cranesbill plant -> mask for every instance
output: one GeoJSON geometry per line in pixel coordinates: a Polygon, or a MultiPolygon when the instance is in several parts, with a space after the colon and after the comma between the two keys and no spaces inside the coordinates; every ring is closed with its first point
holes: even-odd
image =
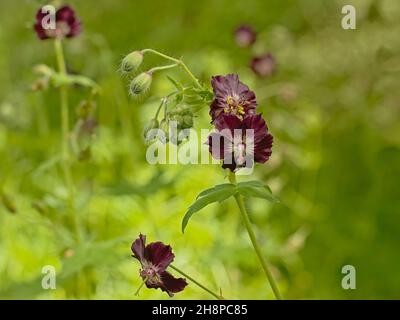
{"type": "MultiPolygon", "coordinates": [[[[258,181],[236,182],[236,174],[241,170],[252,168],[257,163],[265,163],[271,155],[273,139],[261,114],[257,114],[257,105],[255,93],[246,85],[240,81],[238,74],[219,75],[212,77],[211,82],[212,90],[197,79],[182,60],[174,58],[152,49],[146,49],[132,52],[123,59],[121,69],[123,73],[130,74],[138,70],[146,54],[155,54],[173,63],[154,67],[135,76],[130,83],[130,95],[135,96],[144,94],[150,87],[154,74],[160,71],[175,68],[181,68],[191,80],[191,84],[183,84],[168,77],[176,89],[163,98],[153,117],[149,122],[145,130],[145,138],[155,137],[147,133],[152,130],[170,131],[166,135],[162,133],[163,137],[168,136],[171,142],[178,144],[182,142],[178,132],[170,132],[174,126],[168,125],[172,122],[177,123],[176,129],[185,129],[193,127],[194,115],[205,107],[209,105],[209,112],[215,131],[209,135],[207,143],[212,157],[222,161],[222,167],[228,171],[229,182],[212,187],[201,192],[184,215],[182,222],[182,232],[184,232],[191,217],[197,212],[211,203],[220,202],[232,197],[234,198],[256,254],[276,298],[281,299],[281,295],[256,238],[244,201],[249,198],[260,198],[273,202],[278,201],[273,195],[269,187],[258,181]],[[159,115],[164,108],[163,118],[159,122],[159,115]]],[[[169,140],[164,139],[164,144],[169,140]]]]}
{"type": "MultiPolygon", "coordinates": [[[[75,188],[72,175],[72,157],[73,145],[77,146],[77,141],[71,141],[72,134],[70,129],[69,88],[77,86],[88,88],[89,92],[88,98],[82,102],[78,108],[78,119],[75,131],[83,132],[91,129],[94,123],[92,115],[94,107],[94,98],[99,92],[99,86],[91,79],[86,76],[68,73],[63,48],[63,42],[68,39],[72,39],[80,34],[82,29],[80,20],[77,17],[74,10],[69,5],[64,5],[53,12],[47,8],[47,6],[41,8],[37,11],[36,18],[33,28],[40,40],[51,41],[54,43],[54,51],[58,68],[54,69],[44,64],[39,65],[34,68],[35,72],[40,75],[33,87],[34,90],[41,90],[46,89],[51,86],[59,90],[60,94],[60,103],[62,146],[62,164],[63,172],[68,193],[68,208],[75,227],[77,241],[79,242],[80,238],[80,228],[78,219],[78,215],[75,211],[75,188]]],[[[87,146],[78,155],[81,160],[87,155],[88,151],[87,146]]]]}

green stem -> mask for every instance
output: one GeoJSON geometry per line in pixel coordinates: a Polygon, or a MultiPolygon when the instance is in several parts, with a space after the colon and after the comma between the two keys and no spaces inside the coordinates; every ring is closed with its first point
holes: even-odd
{"type": "MultiPolygon", "coordinates": [[[[282,298],[276,283],[269,268],[264,258],[261,250],[256,238],[256,236],[252,227],[250,219],[244,204],[242,196],[237,193],[234,197],[239,208],[243,222],[246,228],[254,249],[257,255],[271,287],[276,298],[276,299],[281,300],[282,298]]],[[[234,173],[230,172],[229,179],[231,183],[236,184],[236,177],[234,173]]]]}
{"type": "Polygon", "coordinates": [[[158,117],[163,105],[164,105],[165,101],[165,98],[162,98],[159,106],[157,109],[156,113],[154,117],[154,119],[158,119],[158,117]]]}
{"type": "Polygon", "coordinates": [[[152,73],[158,71],[169,69],[179,66],[178,65],[177,63],[169,65],[168,65],[156,67],[151,68],[148,72],[152,73]]]}
{"type": "Polygon", "coordinates": [[[135,296],[138,296],[141,289],[143,287],[147,280],[147,278],[144,278],[142,282],[138,288],[135,293],[135,296]]]}
{"type": "Polygon", "coordinates": [[[154,119],[157,119],[162,108],[162,106],[167,104],[170,97],[178,93],[178,91],[175,91],[168,94],[168,95],[162,98],[159,106],[156,111],[156,113],[154,117],[154,119]]]}
{"type": "MultiPolygon", "coordinates": [[[[71,169],[71,163],[69,143],[69,118],[68,95],[68,89],[65,85],[61,85],[60,88],[61,114],[62,140],[63,170],[68,192],[68,205],[70,213],[73,217],[74,225],[78,242],[80,242],[80,231],[78,218],[75,212],[74,197],[74,188],[71,169]]],[[[63,76],[67,75],[65,60],[61,40],[56,38],[54,42],[55,47],[55,51],[59,73],[63,76]]]]}
{"type": "Polygon", "coordinates": [[[187,278],[201,288],[219,300],[224,300],[224,297],[215,293],[188,275],[176,267],[172,265],[169,265],[169,267],[181,274],[183,276],[187,278]]]}
{"type": "Polygon", "coordinates": [[[143,54],[147,52],[150,52],[166,59],[174,62],[178,65],[180,65],[189,76],[195,83],[199,88],[203,88],[202,87],[198,80],[193,74],[183,61],[179,59],[177,59],[162,53],[152,49],[145,49],[141,51],[142,53],[143,54]]]}

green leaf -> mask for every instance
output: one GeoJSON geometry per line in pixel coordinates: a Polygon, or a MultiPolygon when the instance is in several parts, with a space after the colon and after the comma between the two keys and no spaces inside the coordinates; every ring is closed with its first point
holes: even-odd
{"type": "Polygon", "coordinates": [[[258,181],[248,181],[244,182],[241,182],[237,184],[237,190],[242,196],[247,197],[251,197],[262,198],[275,203],[279,202],[279,198],[278,200],[272,193],[271,189],[267,186],[258,181]]]}
{"type": "Polygon", "coordinates": [[[197,199],[215,191],[218,189],[229,188],[234,188],[236,187],[232,184],[230,183],[227,183],[223,184],[217,185],[211,188],[203,190],[196,198],[197,199]]]}
{"type": "Polygon", "coordinates": [[[189,220],[192,216],[192,215],[211,203],[217,202],[221,202],[227,199],[232,196],[236,193],[236,185],[229,183],[225,184],[221,184],[209,189],[205,190],[199,194],[195,202],[190,206],[185,215],[182,221],[182,232],[184,232],[189,220]]]}

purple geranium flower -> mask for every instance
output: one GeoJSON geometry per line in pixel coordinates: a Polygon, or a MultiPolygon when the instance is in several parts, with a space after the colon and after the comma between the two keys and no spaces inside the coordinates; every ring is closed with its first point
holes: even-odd
{"type": "Polygon", "coordinates": [[[250,66],[254,73],[261,77],[266,77],[271,76],[274,72],[276,68],[276,63],[275,59],[271,53],[267,53],[265,54],[260,56],[254,57],[251,61],[250,66]]]}
{"type": "Polygon", "coordinates": [[[36,23],[34,24],[34,28],[39,38],[43,40],[51,38],[62,38],[66,37],[68,38],[77,36],[81,31],[81,24],[79,20],[75,17],[75,11],[71,7],[66,5],[67,6],[63,6],[56,11],[56,15],[55,19],[56,21],[55,25],[55,29],[45,29],[43,26],[43,20],[47,15],[49,13],[42,13],[42,8],[39,9],[36,15],[36,23]]]}
{"type": "Polygon", "coordinates": [[[155,242],[151,243],[146,246],[146,236],[141,234],[140,234],[138,239],[133,242],[131,249],[135,258],[139,260],[142,268],[140,272],[140,275],[145,282],[148,288],[159,288],[163,291],[167,292],[169,296],[173,297],[173,293],[183,291],[187,284],[186,280],[182,278],[175,278],[168,272],[166,270],[175,257],[172,251],[171,246],[163,244],[162,242],[155,242]]]}
{"type": "Polygon", "coordinates": [[[234,34],[236,43],[238,46],[243,48],[250,47],[256,40],[256,33],[251,26],[247,25],[241,25],[236,29],[234,34]]]}
{"type": "Polygon", "coordinates": [[[225,76],[217,75],[219,76],[213,76],[211,80],[211,84],[213,88],[214,95],[214,99],[210,107],[210,113],[213,122],[214,121],[223,114],[230,114],[234,115],[240,119],[243,119],[246,115],[255,114],[255,109],[257,105],[256,100],[255,93],[249,89],[247,85],[243,84],[239,79],[238,74],[229,74],[225,76]]]}
{"type": "Polygon", "coordinates": [[[272,152],[273,137],[268,131],[267,125],[261,115],[248,115],[242,120],[233,115],[229,114],[220,117],[214,122],[217,132],[211,133],[208,138],[209,150],[212,155],[215,159],[223,160],[222,168],[228,168],[232,171],[238,168],[245,167],[251,167],[255,162],[264,163],[268,160],[272,152]]]}

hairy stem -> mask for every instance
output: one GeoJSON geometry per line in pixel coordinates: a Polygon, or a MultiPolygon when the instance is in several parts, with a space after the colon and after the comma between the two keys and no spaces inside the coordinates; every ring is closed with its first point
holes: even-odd
{"type": "Polygon", "coordinates": [[[184,70],[194,82],[195,83],[197,87],[202,88],[202,87],[199,82],[199,81],[190,70],[182,60],[178,59],[172,57],[152,49],[145,49],[141,51],[142,53],[143,54],[147,52],[150,52],[164,58],[165,59],[175,62],[177,65],[181,66],[184,70]]]}
{"type": "MultiPolygon", "coordinates": [[[[68,194],[68,207],[71,215],[72,215],[77,238],[78,242],[80,241],[80,232],[79,223],[77,215],[75,211],[74,196],[75,191],[74,190],[71,167],[71,159],[69,143],[69,118],[68,95],[68,89],[65,85],[61,85],[60,88],[61,116],[62,138],[62,160],[63,170],[65,181],[67,186],[68,194]]],[[[62,45],[61,39],[55,39],[54,43],[55,47],[55,51],[59,73],[63,76],[67,75],[65,60],[62,45]]]]}
{"type": "MultiPolygon", "coordinates": [[[[277,300],[281,300],[282,298],[277,285],[274,279],[270,270],[269,269],[265,259],[264,258],[261,250],[256,238],[256,236],[252,227],[250,219],[246,209],[244,203],[242,196],[238,194],[234,196],[239,209],[241,214],[242,220],[246,228],[254,249],[256,253],[264,271],[266,275],[270,285],[277,300]]],[[[229,179],[231,183],[236,184],[236,177],[234,173],[230,172],[229,179]]]]}
{"type": "Polygon", "coordinates": [[[215,293],[188,275],[176,267],[172,265],[169,265],[170,268],[176,271],[191,281],[204,290],[219,300],[224,300],[224,297],[215,293]]]}

